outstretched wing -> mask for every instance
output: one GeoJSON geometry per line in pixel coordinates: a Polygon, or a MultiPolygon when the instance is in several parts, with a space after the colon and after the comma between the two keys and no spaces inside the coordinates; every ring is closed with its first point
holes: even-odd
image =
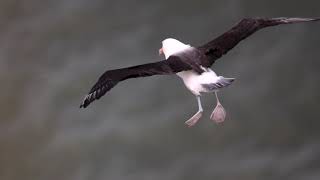
{"type": "Polygon", "coordinates": [[[283,17],[279,18],[246,18],[242,20],[236,25],[231,29],[215,39],[202,46],[197,48],[208,57],[201,64],[206,67],[210,67],[215,61],[225,54],[234,47],[242,40],[248,37],[257,31],[263,28],[273,26],[284,24],[289,24],[314,21],[319,21],[320,18],[288,18],[283,17]]]}
{"type": "Polygon", "coordinates": [[[184,58],[183,56],[178,55],[176,56],[171,56],[166,60],[161,61],[157,62],[140,65],[124,68],[111,70],[107,71],[100,77],[96,83],[85,97],[83,101],[80,106],[80,108],[85,108],[92,102],[97,99],[98,99],[115,86],[119,82],[131,78],[143,77],[157,75],[163,75],[174,74],[181,71],[189,70],[193,69],[200,74],[203,70],[190,60],[184,58]]]}

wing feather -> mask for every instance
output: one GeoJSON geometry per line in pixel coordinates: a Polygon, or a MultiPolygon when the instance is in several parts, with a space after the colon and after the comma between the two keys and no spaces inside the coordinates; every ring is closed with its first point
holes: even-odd
{"type": "Polygon", "coordinates": [[[201,64],[206,67],[210,67],[215,61],[225,54],[234,47],[241,41],[253,34],[255,32],[263,28],[268,27],[284,24],[290,24],[306,22],[315,21],[319,21],[320,18],[288,18],[283,17],[279,18],[247,18],[243,19],[237,24],[228,31],[223,34],[215,39],[209,42],[202,46],[198,47],[199,50],[207,56],[207,59],[201,64]]]}
{"type": "Polygon", "coordinates": [[[104,95],[119,82],[130,78],[134,78],[150,76],[157,75],[167,75],[174,74],[178,72],[187,70],[196,69],[197,72],[202,68],[198,68],[196,64],[192,64],[184,59],[183,57],[177,56],[171,56],[168,60],[158,61],[160,62],[151,63],[140,65],[124,68],[119,69],[109,70],[102,74],[98,80],[85,97],[80,106],[80,108],[86,108],[89,104],[95,100],[100,99],[104,95]]]}

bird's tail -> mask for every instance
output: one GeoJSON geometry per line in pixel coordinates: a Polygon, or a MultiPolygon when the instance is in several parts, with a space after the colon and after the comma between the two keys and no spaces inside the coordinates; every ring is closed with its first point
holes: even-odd
{"type": "Polygon", "coordinates": [[[236,78],[226,78],[222,76],[219,76],[219,78],[216,84],[220,87],[219,88],[225,87],[231,85],[232,83],[235,79],[236,78]]]}
{"type": "Polygon", "coordinates": [[[215,90],[229,86],[235,79],[236,78],[226,78],[222,76],[218,76],[220,77],[218,78],[217,82],[208,84],[202,84],[203,87],[209,91],[215,91],[215,90]]]}
{"type": "Polygon", "coordinates": [[[226,78],[222,76],[218,76],[221,78],[217,81],[221,82],[221,83],[226,85],[227,86],[231,84],[235,79],[236,78],[226,78]]]}

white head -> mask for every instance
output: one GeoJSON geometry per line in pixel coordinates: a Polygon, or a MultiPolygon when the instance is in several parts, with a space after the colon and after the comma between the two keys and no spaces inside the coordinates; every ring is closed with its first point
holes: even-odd
{"type": "Polygon", "coordinates": [[[163,48],[159,49],[159,55],[164,54],[166,59],[168,59],[169,55],[170,57],[171,55],[184,50],[190,47],[190,45],[187,45],[175,39],[171,38],[168,38],[162,41],[162,47],[163,48]]]}

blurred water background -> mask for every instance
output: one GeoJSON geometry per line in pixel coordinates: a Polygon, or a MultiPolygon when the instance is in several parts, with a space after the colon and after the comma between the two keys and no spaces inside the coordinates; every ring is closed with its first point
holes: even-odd
{"type": "Polygon", "coordinates": [[[213,65],[213,69],[221,75],[238,78],[234,84],[220,93],[222,103],[226,108],[228,115],[226,122],[220,126],[209,121],[209,116],[215,105],[214,95],[205,95],[203,99],[205,113],[198,125],[187,129],[183,122],[197,111],[196,99],[184,86],[181,80],[173,76],[162,76],[131,80],[121,83],[100,100],[83,110],[78,108],[82,99],[104,70],[162,60],[158,53],[162,39],[173,37],[196,46],[202,44],[224,32],[244,17],[269,17],[286,16],[315,17],[320,16],[320,1],[312,0],[222,0],[176,1],[168,0],[154,1],[141,0],[135,1],[78,0],[0,0],[0,80],[1,84],[0,103],[0,180],[132,180],[210,180],[214,179],[259,180],[269,179],[320,180],[320,93],[320,50],[320,23],[301,24],[269,28],[261,31],[246,40],[213,65]]]}

